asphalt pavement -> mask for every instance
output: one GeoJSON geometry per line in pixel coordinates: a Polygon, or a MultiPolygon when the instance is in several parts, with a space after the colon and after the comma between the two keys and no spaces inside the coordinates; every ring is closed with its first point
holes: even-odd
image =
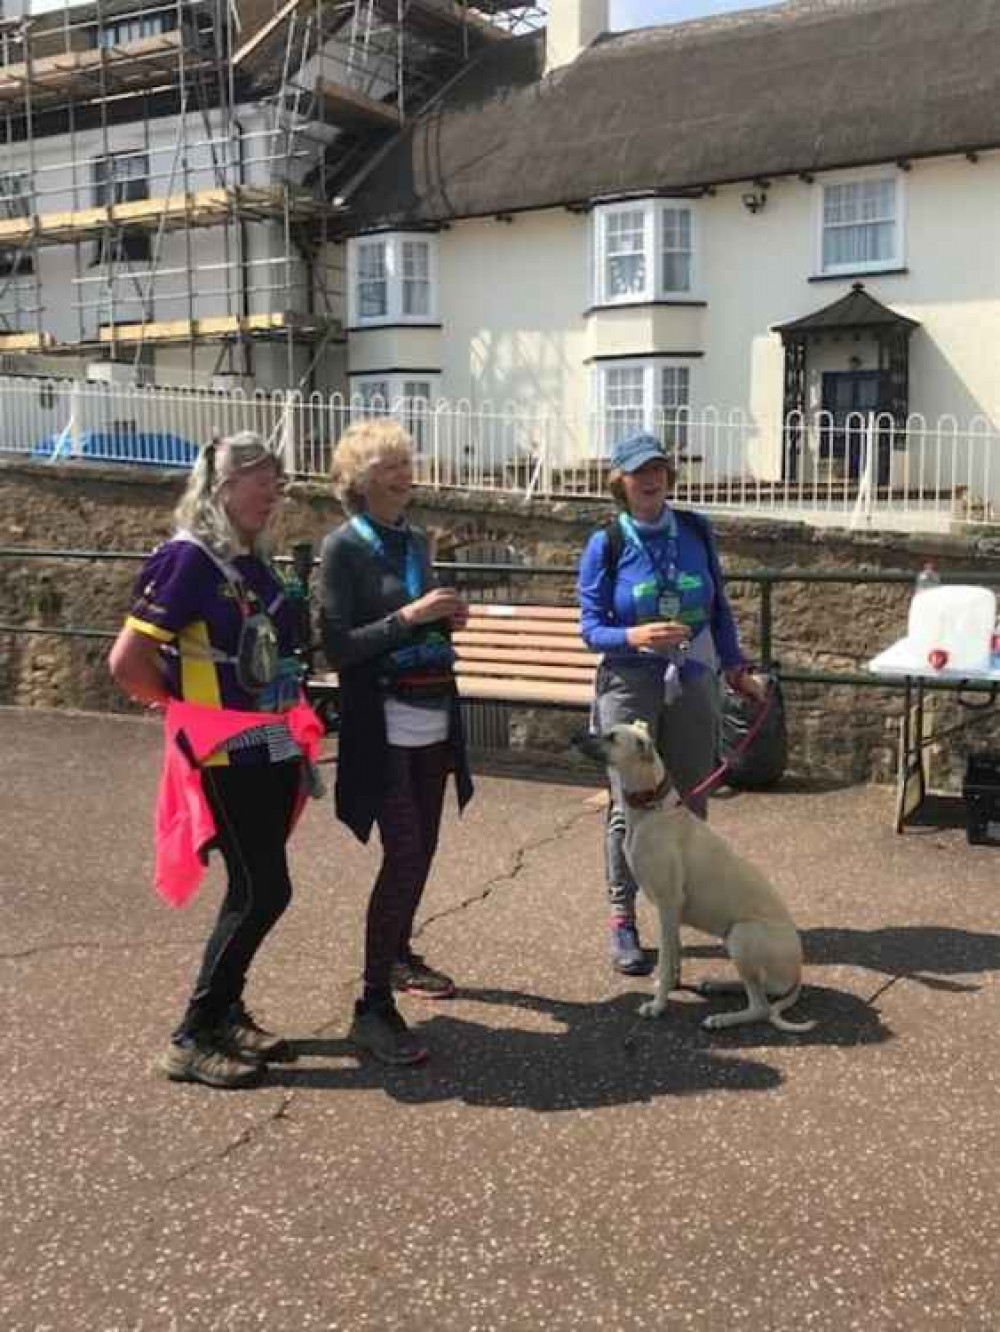
{"type": "MultiPolygon", "coordinates": [[[[151,888],[151,822],[161,743],[156,723],[130,718],[5,709],[0,711],[0,995],[9,1055],[0,1105],[0,1328],[10,1332],[206,1332],[224,1329],[469,1332],[655,1329],[857,1332],[1000,1329],[1000,1059],[1000,850],[968,846],[961,828],[892,832],[892,793],[884,789],[784,790],[714,800],[713,826],[772,876],[804,932],[807,986],[793,1016],[817,1019],[815,1031],[795,1037],[759,1026],[709,1034],[699,1019],[732,1001],[680,992],[657,1023],[636,1016],[651,979],[614,977],[606,960],[600,800],[585,787],[483,776],[464,819],[449,804],[439,856],[421,915],[418,949],[457,978],[460,993],[450,1002],[400,1001],[433,1052],[426,1067],[391,1072],[356,1058],[344,1038],[361,968],[364,909],[379,855],[335,823],[329,801],[309,807],[291,847],[295,902],[256,962],[247,1001],[264,1023],[296,1039],[301,1057],[252,1092],[224,1093],[164,1082],[152,1068],[182,1007],[219,896],[221,869],[214,865],[195,904],[181,912],[162,905],[151,888]]],[[[686,934],[684,981],[729,974],[716,942],[686,934]]],[[[654,944],[652,916],[643,908],[644,939],[654,944]]]]}

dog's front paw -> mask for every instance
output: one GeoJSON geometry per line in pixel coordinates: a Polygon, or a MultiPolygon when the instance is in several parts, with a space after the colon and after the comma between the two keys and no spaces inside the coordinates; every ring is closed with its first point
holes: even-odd
{"type": "Polygon", "coordinates": [[[667,1006],[654,999],[645,1002],[641,1004],[638,1011],[640,1015],[645,1018],[659,1018],[665,1011],[667,1006]]]}

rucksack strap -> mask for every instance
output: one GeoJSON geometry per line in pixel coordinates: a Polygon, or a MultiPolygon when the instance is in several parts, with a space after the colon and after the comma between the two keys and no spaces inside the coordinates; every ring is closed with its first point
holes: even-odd
{"type": "Polygon", "coordinates": [[[606,544],[605,549],[605,572],[614,580],[619,562],[625,545],[625,536],[617,516],[607,522],[602,529],[605,535],[606,544]]]}
{"type": "MultiPolygon", "coordinates": [[[[600,529],[604,533],[606,542],[604,568],[609,577],[614,580],[627,539],[617,515],[600,529]]],[[[710,552],[708,521],[703,515],[691,510],[673,510],[678,522],[679,526],[687,525],[696,532],[710,552]]]]}

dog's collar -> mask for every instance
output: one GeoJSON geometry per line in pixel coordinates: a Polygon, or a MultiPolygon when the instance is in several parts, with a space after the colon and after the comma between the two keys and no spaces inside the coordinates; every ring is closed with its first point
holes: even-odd
{"type": "Polygon", "coordinates": [[[624,793],[625,802],[631,809],[647,809],[662,803],[671,789],[670,775],[666,773],[660,783],[654,789],[638,792],[628,792],[624,793]]]}

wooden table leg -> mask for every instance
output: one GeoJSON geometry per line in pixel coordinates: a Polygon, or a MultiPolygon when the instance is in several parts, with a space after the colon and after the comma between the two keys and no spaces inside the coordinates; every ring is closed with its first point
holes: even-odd
{"type": "Polygon", "coordinates": [[[896,833],[902,833],[908,820],[920,809],[926,798],[927,785],[924,752],[924,709],[925,693],[922,680],[905,677],[904,709],[899,743],[895,821],[896,833]]]}

